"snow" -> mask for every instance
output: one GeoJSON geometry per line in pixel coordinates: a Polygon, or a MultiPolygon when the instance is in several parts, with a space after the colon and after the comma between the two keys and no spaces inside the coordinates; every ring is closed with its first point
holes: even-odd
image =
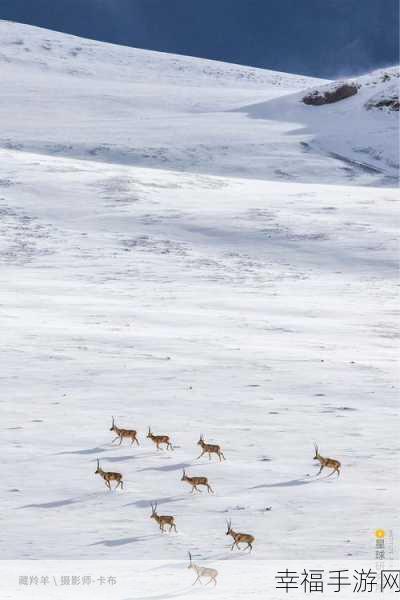
{"type": "MultiPolygon", "coordinates": [[[[301,125],[301,133],[310,133],[311,140],[305,142],[308,150],[318,150],[329,154],[333,157],[341,159],[351,167],[357,166],[369,172],[375,172],[384,176],[382,183],[394,185],[398,182],[399,164],[398,127],[398,113],[389,111],[369,110],[372,103],[385,99],[399,98],[399,67],[384,68],[350,81],[359,87],[358,94],[333,104],[318,106],[305,106],[302,99],[310,91],[297,93],[240,109],[245,111],[252,117],[265,120],[278,118],[301,125]]],[[[331,92],[345,82],[339,81],[311,88],[331,92]]],[[[353,177],[350,169],[349,176],[353,177]]]]}
{"type": "Polygon", "coordinates": [[[2,318],[2,435],[0,445],[3,464],[1,553],[6,559],[185,560],[189,549],[198,562],[310,559],[374,559],[374,529],[383,528],[398,536],[398,417],[397,190],[394,185],[396,116],[385,111],[367,110],[365,92],[335,105],[309,108],[298,101],[308,88],[324,83],[298,76],[108,45],[18,24],[0,22],[2,59],[0,217],[0,302],[2,318]],[[224,524],[229,516],[234,527],[257,537],[253,554],[230,552],[224,524]],[[316,478],[313,441],[318,441],[322,454],[342,461],[342,476],[316,478]],[[111,416],[119,426],[139,430],[140,448],[112,445],[111,416]],[[150,503],[157,501],[161,512],[176,516],[177,534],[161,535],[151,517],[150,503]],[[223,447],[227,462],[197,460],[199,434],[223,447]],[[103,469],[123,472],[125,489],[110,493],[95,472],[97,456],[103,469]],[[216,493],[191,495],[189,486],[180,480],[183,467],[190,474],[207,476],[216,493]],[[156,434],[170,434],[174,452],[157,452],[146,435],[149,424],[156,434]]]}

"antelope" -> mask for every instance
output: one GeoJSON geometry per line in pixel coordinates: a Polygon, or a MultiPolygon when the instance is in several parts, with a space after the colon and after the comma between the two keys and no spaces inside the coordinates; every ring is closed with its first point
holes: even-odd
{"type": "Polygon", "coordinates": [[[201,585],[201,577],[208,577],[209,581],[205,584],[207,585],[213,581],[215,587],[217,584],[216,577],[218,576],[218,572],[216,569],[204,567],[199,566],[192,562],[192,557],[190,552],[188,552],[190,561],[188,569],[193,569],[196,573],[197,577],[192,585],[195,585],[198,580],[201,585]]]}
{"type": "Polygon", "coordinates": [[[317,476],[321,473],[324,467],[331,468],[333,469],[328,476],[329,477],[336,472],[339,478],[340,472],[341,464],[338,460],[329,458],[323,458],[319,453],[318,446],[314,441],[315,453],[314,460],[318,460],[320,464],[320,469],[317,476]]]}
{"type": "Polygon", "coordinates": [[[149,427],[147,438],[151,439],[155,444],[157,448],[157,450],[160,450],[160,444],[165,444],[167,449],[173,450],[173,447],[170,441],[170,437],[167,435],[155,435],[151,433],[151,428],[149,427]]]}
{"type": "Polygon", "coordinates": [[[112,417],[112,425],[110,431],[116,432],[116,436],[111,443],[114,443],[118,439],[120,440],[119,445],[121,445],[124,437],[125,438],[131,439],[131,446],[135,441],[139,447],[139,443],[137,437],[137,432],[134,430],[130,430],[116,427],[114,417],[112,417]]]}
{"type": "Polygon", "coordinates": [[[253,547],[252,545],[255,540],[255,536],[248,534],[235,532],[231,527],[231,521],[227,521],[227,530],[226,535],[230,535],[234,539],[233,543],[231,547],[231,552],[235,546],[239,549],[239,543],[246,543],[247,545],[245,549],[249,548],[250,553],[253,547]]]}
{"type": "Polygon", "coordinates": [[[159,525],[161,532],[165,533],[165,525],[169,525],[169,533],[174,528],[175,532],[177,532],[176,526],[175,524],[175,520],[173,516],[162,515],[158,515],[156,511],[157,511],[157,502],[155,505],[151,504],[152,513],[150,518],[155,520],[159,525]]]}
{"type": "Polygon", "coordinates": [[[224,455],[219,445],[217,445],[205,443],[203,434],[201,434],[200,437],[199,442],[198,440],[197,445],[201,446],[202,450],[201,454],[198,456],[196,460],[200,458],[205,454],[208,453],[209,457],[209,460],[211,460],[211,454],[217,454],[221,463],[222,459],[226,460],[224,455]]]}
{"type": "Polygon", "coordinates": [[[203,476],[191,477],[187,476],[185,470],[183,470],[181,481],[185,481],[189,483],[192,487],[192,489],[191,493],[193,494],[195,490],[201,493],[201,490],[197,487],[201,485],[207,487],[208,491],[208,493],[214,493],[213,489],[211,487],[208,482],[208,478],[203,476]]]}
{"type": "Polygon", "coordinates": [[[97,468],[94,474],[99,474],[104,480],[106,485],[111,492],[111,486],[110,481],[117,481],[116,489],[120,486],[123,490],[123,478],[122,474],[115,472],[106,472],[102,470],[100,466],[99,460],[97,457],[97,468]]]}

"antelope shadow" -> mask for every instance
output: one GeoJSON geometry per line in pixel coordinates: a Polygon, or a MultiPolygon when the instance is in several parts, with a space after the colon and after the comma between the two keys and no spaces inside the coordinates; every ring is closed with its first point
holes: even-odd
{"type": "Polygon", "coordinates": [[[105,545],[103,546],[111,547],[120,546],[145,541],[151,538],[156,537],[155,535],[149,535],[147,536],[140,536],[134,537],[118,538],[110,540],[101,540],[97,542],[90,544],[90,546],[105,545]]]}
{"type": "Polygon", "coordinates": [[[151,503],[155,502],[159,505],[183,501],[185,500],[185,497],[176,496],[174,497],[170,497],[154,498],[147,500],[138,500],[124,505],[124,507],[133,506],[140,508],[151,508],[151,503]]]}
{"type": "Polygon", "coordinates": [[[73,504],[80,502],[76,499],[66,499],[64,500],[54,501],[52,502],[31,504],[18,507],[18,509],[35,508],[47,509],[56,508],[73,504]]]}
{"type": "Polygon", "coordinates": [[[56,456],[63,455],[86,455],[103,453],[107,450],[101,447],[95,447],[93,448],[85,449],[73,451],[67,451],[56,453],[56,456]]]}
{"type": "Polygon", "coordinates": [[[153,467],[147,467],[140,469],[138,469],[138,472],[151,471],[168,472],[173,471],[177,471],[182,470],[191,466],[191,463],[175,463],[177,464],[159,466],[153,467]]]}

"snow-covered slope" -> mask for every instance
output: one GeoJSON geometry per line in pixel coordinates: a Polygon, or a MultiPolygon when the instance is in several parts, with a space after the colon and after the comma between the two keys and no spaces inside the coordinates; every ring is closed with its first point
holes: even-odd
{"type": "Polygon", "coordinates": [[[175,87],[183,83],[199,87],[227,87],[250,88],[254,86],[278,86],[285,90],[296,89],[310,85],[312,78],[214,61],[120,46],[93,41],[40,28],[0,20],[1,30],[1,60],[5,63],[11,63],[25,67],[30,66],[65,74],[100,80],[117,81],[123,84],[151,83],[156,86],[167,82],[175,87]]]}
{"type": "MultiPolygon", "coordinates": [[[[300,77],[112,46],[5,22],[0,25],[1,68],[0,289],[3,352],[2,365],[2,518],[1,553],[7,558],[184,559],[190,549],[197,559],[248,561],[271,558],[373,558],[375,528],[393,529],[396,540],[398,490],[393,482],[398,462],[398,413],[396,360],[398,308],[396,304],[397,190],[388,186],[387,165],[371,172],[331,155],[348,153],[332,136],[336,117],[341,124],[358,118],[362,96],[331,107],[306,107],[294,101],[304,90],[321,83],[300,77]],[[229,551],[224,522],[229,515],[237,528],[257,535],[253,555],[229,551]],[[316,477],[312,441],[318,440],[321,452],[342,461],[341,479],[316,477]],[[139,430],[140,448],[111,446],[111,415],[122,426],[139,430]],[[162,536],[149,518],[151,501],[176,518],[178,533],[162,536]],[[223,446],[227,462],[197,461],[199,433],[223,446]],[[194,496],[180,479],[183,467],[191,474],[208,476],[217,493],[194,496]],[[95,472],[97,456],[105,469],[123,472],[126,488],[110,494],[95,472]],[[175,451],[158,453],[145,437],[150,424],[156,433],[170,433],[175,451]]],[[[387,150],[392,150],[392,115],[368,111],[378,132],[387,126],[387,150]]]]}
{"type": "Polygon", "coordinates": [[[305,88],[325,83],[310,78],[215,62],[104,44],[37,28],[0,21],[0,60],[2,71],[2,102],[0,106],[0,146],[38,152],[127,164],[267,179],[313,181],[317,173],[318,181],[345,183],[373,183],[397,175],[397,163],[395,129],[397,122],[395,115],[367,113],[363,108],[362,94],[341,106],[337,105],[318,111],[299,102],[305,88]],[[240,111],[250,104],[249,114],[263,118],[254,121],[240,111]],[[350,141],[353,147],[349,157],[347,150],[350,141]]]}
{"type": "MultiPolygon", "coordinates": [[[[353,96],[334,103],[321,106],[306,106],[303,100],[309,91],[295,94],[242,109],[253,117],[272,120],[279,119],[295,123],[294,127],[301,128],[311,137],[304,147],[311,150],[315,149],[343,159],[350,167],[357,164],[367,170],[376,170],[397,181],[399,172],[399,149],[398,140],[399,118],[398,108],[399,94],[399,78],[400,72],[397,66],[376,71],[350,81],[358,87],[358,92],[353,96]],[[383,105],[391,100],[393,104],[397,98],[397,112],[383,105]]],[[[322,93],[341,86],[341,81],[333,84],[319,85],[316,89],[322,93]]]]}
{"type": "MultiPolygon", "coordinates": [[[[301,89],[318,81],[303,77],[191,58],[109,45],[22,25],[0,22],[0,50],[3,101],[0,110],[0,146],[34,151],[138,165],[207,172],[265,177],[271,170],[265,167],[265,155],[272,141],[270,128],[254,124],[242,115],[225,111],[301,89]]],[[[274,137],[282,138],[282,126],[277,124],[274,137]]]]}

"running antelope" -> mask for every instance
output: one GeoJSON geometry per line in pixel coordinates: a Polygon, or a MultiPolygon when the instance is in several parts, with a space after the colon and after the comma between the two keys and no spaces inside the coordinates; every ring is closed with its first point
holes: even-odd
{"type": "Polygon", "coordinates": [[[191,493],[194,493],[195,490],[201,493],[201,490],[197,487],[201,485],[207,487],[208,491],[208,493],[214,493],[213,489],[211,487],[208,482],[208,478],[203,476],[191,477],[187,476],[185,470],[183,470],[181,481],[185,481],[192,486],[192,490],[191,493]]]}
{"type": "Polygon", "coordinates": [[[157,511],[157,504],[151,504],[152,514],[150,518],[154,519],[159,525],[161,532],[165,533],[165,526],[169,524],[169,533],[174,528],[175,532],[177,532],[176,526],[175,524],[175,520],[173,516],[162,515],[158,515],[156,511],[157,511]]]}
{"type": "Polygon", "coordinates": [[[114,443],[119,438],[119,445],[121,445],[124,437],[125,438],[131,439],[131,446],[135,441],[139,447],[139,443],[137,437],[137,431],[120,428],[115,425],[114,417],[112,417],[112,425],[110,431],[116,432],[116,436],[111,443],[114,443]]]}
{"type": "Polygon", "coordinates": [[[320,464],[320,469],[317,476],[321,473],[324,467],[333,469],[328,476],[329,477],[336,472],[339,478],[340,472],[341,464],[338,460],[329,458],[322,457],[319,453],[318,446],[314,441],[315,453],[314,460],[318,460],[320,464]]]}
{"type": "Polygon", "coordinates": [[[123,490],[123,478],[122,474],[115,472],[106,472],[102,470],[100,466],[99,459],[97,459],[97,468],[94,474],[99,474],[103,479],[106,485],[111,492],[111,486],[110,482],[114,481],[118,482],[114,489],[116,489],[120,486],[123,490]]]}
{"type": "Polygon", "coordinates": [[[160,447],[161,444],[165,444],[167,449],[173,450],[173,447],[170,441],[170,437],[167,435],[155,435],[151,432],[151,428],[149,427],[147,438],[151,439],[155,444],[158,450],[162,449],[160,447]]]}
{"type": "Polygon", "coordinates": [[[249,548],[250,553],[253,547],[252,545],[255,540],[255,536],[248,534],[235,532],[231,527],[231,521],[227,521],[227,530],[226,535],[230,535],[234,539],[231,549],[232,551],[235,546],[239,549],[239,543],[246,543],[247,545],[245,549],[249,548]]]}
{"type": "Polygon", "coordinates": [[[217,583],[216,579],[218,575],[218,571],[216,569],[204,567],[199,566],[192,562],[192,557],[190,552],[188,552],[190,561],[188,569],[192,569],[196,572],[197,577],[192,585],[195,585],[198,580],[201,585],[201,577],[208,577],[209,581],[205,584],[207,585],[213,581],[215,587],[217,583]]]}
{"type": "Polygon", "coordinates": [[[204,437],[202,433],[198,442],[197,445],[201,446],[202,450],[201,454],[197,457],[197,459],[201,458],[204,454],[208,453],[209,457],[209,460],[211,460],[211,454],[217,454],[221,463],[222,459],[226,460],[224,455],[219,445],[209,444],[204,441],[204,437]]]}

